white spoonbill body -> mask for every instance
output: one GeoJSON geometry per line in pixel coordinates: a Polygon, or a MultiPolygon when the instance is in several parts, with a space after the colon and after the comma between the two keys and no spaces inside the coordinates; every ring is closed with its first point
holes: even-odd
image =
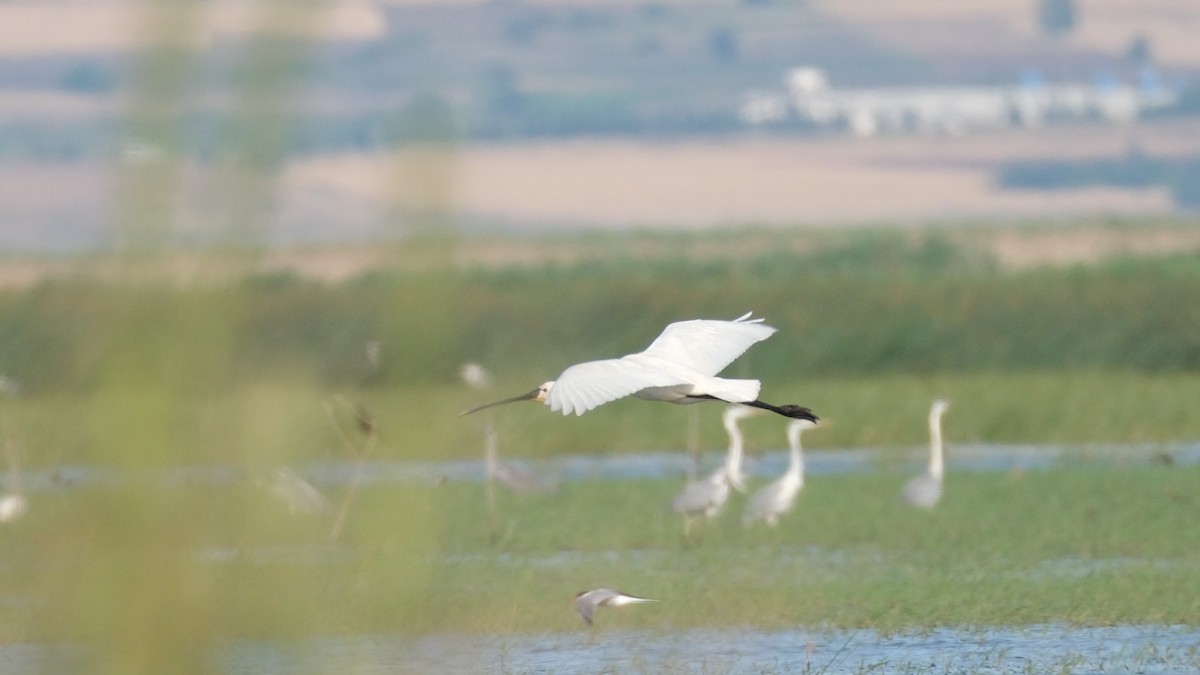
{"type": "Polygon", "coordinates": [[[690,533],[691,521],[702,516],[711,519],[719,515],[733,487],[745,492],[744,476],[741,469],[744,449],[744,441],[739,425],[740,420],[757,413],[755,409],[740,405],[730,405],[723,415],[723,425],[730,439],[724,463],[707,476],[688,483],[683,490],[672,502],[672,510],[685,516],[685,534],[690,533]]]}
{"type": "Polygon", "coordinates": [[[631,395],[644,399],[684,404],[708,400],[720,400],[761,408],[792,418],[817,420],[810,408],[794,405],[776,406],[759,400],[760,380],[719,378],[715,376],[754,344],[771,336],[777,330],[748,313],[733,321],[700,319],[672,323],[642,352],[618,358],[585,362],[569,367],[555,380],[546,382],[529,393],[483,405],[460,413],[464,415],[494,406],[524,400],[536,400],[565,415],[580,415],[605,403],[631,395]]]}
{"type": "Polygon", "coordinates": [[[655,600],[628,595],[608,588],[600,588],[575,594],[574,605],[579,615],[589,626],[593,624],[593,616],[596,608],[602,606],[618,607],[623,605],[656,602],[655,600]]]}
{"type": "Polygon", "coordinates": [[[926,472],[910,480],[903,489],[902,496],[909,505],[932,510],[939,502],[942,497],[944,465],[941,425],[942,416],[949,406],[947,400],[935,399],[929,412],[930,450],[929,463],[926,472]]]}
{"type": "Polygon", "coordinates": [[[743,517],[743,525],[748,526],[758,521],[763,521],[774,527],[781,516],[791,510],[799,493],[803,487],[804,479],[803,457],[801,445],[801,434],[803,430],[815,427],[816,423],[811,421],[798,419],[790,422],[787,429],[787,437],[789,445],[789,464],[784,473],[775,480],[755,493],[747,503],[743,517]]]}

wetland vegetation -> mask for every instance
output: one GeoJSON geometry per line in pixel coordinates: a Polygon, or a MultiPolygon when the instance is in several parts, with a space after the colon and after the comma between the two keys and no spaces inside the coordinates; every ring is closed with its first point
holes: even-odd
{"type": "MultiPolygon", "coordinates": [[[[1191,253],[1013,272],[946,230],[829,235],[806,248],[699,260],[668,256],[654,263],[618,255],[578,264],[496,268],[396,267],[333,285],[277,274],[186,285],[83,276],[7,290],[0,298],[0,369],[22,387],[3,399],[5,445],[19,453],[32,506],[27,517],[0,531],[6,553],[0,575],[4,640],[101,644],[103,670],[212,669],[212,645],[238,639],[277,639],[332,635],[467,633],[510,635],[577,629],[568,600],[581,589],[608,584],[662,603],[598,617],[601,626],[665,630],[701,627],[931,629],[938,626],[1200,624],[1199,473],[1194,465],[1078,464],[1020,473],[954,471],[954,446],[963,443],[1168,443],[1200,439],[1200,304],[1200,260],[1191,253]],[[804,438],[810,448],[895,448],[897,458],[864,473],[810,477],[796,509],[778,528],[741,529],[739,497],[690,543],[666,505],[684,479],[576,481],[546,495],[500,495],[494,527],[478,484],[400,485],[366,480],[333,543],[330,516],[291,514],[254,484],[273,467],[362,458],[367,446],[353,430],[357,405],[370,413],[378,433],[374,459],[483,459],[479,421],[456,414],[475,402],[526,390],[576,361],[640,350],[669,321],[699,316],[735,317],[748,309],[766,317],[781,332],[748,352],[729,372],[763,379],[765,399],[811,405],[827,423],[804,438]],[[955,402],[944,423],[951,461],[945,500],[932,514],[901,509],[896,496],[926,441],[925,410],[935,395],[955,402]],[[463,361],[479,361],[494,373],[489,390],[470,390],[457,379],[463,361]],[[222,466],[224,478],[197,480],[172,469],[222,466]],[[77,482],[73,469],[107,474],[77,482]],[[378,340],[377,362],[364,348],[378,340]]],[[[535,405],[507,407],[495,415],[505,458],[679,450],[686,446],[689,408],[622,400],[578,418],[561,418],[535,405]]],[[[784,423],[762,416],[745,425],[752,452],[782,448],[784,423]]],[[[700,446],[712,451],[725,446],[716,406],[699,406],[700,446]]],[[[348,487],[318,484],[338,504],[348,487]]]]}

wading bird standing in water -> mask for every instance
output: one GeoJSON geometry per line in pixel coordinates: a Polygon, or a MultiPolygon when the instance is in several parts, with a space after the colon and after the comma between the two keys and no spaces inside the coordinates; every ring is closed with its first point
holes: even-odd
{"type": "Polygon", "coordinates": [[[656,602],[655,600],[626,595],[611,589],[601,588],[582,592],[575,595],[573,602],[578,614],[589,626],[593,624],[593,615],[596,608],[600,606],[610,606],[614,607],[633,604],[656,602]]]}
{"type": "Polygon", "coordinates": [[[507,464],[500,460],[498,452],[499,443],[497,430],[493,421],[489,419],[485,423],[484,427],[485,447],[485,470],[486,476],[489,481],[495,480],[512,492],[525,494],[554,492],[557,488],[553,483],[543,479],[536,474],[520,467],[507,464]]]}
{"type": "Polygon", "coordinates": [[[691,320],[669,324],[645,351],[618,358],[586,362],[569,367],[554,381],[546,382],[527,394],[490,403],[461,413],[465,415],[493,406],[524,400],[535,400],[546,404],[554,411],[579,415],[600,405],[630,395],[645,399],[684,404],[708,400],[720,400],[765,409],[790,418],[817,420],[810,409],[795,405],[776,406],[759,400],[760,380],[719,378],[715,376],[751,346],[775,333],[776,329],[747,314],[735,320],[691,320]]]}
{"type": "Polygon", "coordinates": [[[729,436],[729,443],[724,463],[708,476],[688,483],[683,490],[672,502],[672,510],[684,516],[684,535],[690,536],[692,523],[701,516],[711,519],[719,515],[730,493],[731,487],[745,492],[744,475],[741,469],[744,447],[744,440],[738,424],[740,420],[757,413],[755,409],[740,405],[730,405],[723,415],[723,425],[729,436]]]}
{"type": "Polygon", "coordinates": [[[929,463],[926,472],[912,479],[903,489],[902,497],[909,505],[932,510],[942,497],[944,464],[941,425],[941,417],[950,405],[947,401],[939,398],[934,401],[929,413],[930,449],[929,463]]]}
{"type": "Polygon", "coordinates": [[[748,526],[760,520],[771,526],[777,525],[779,518],[793,507],[796,497],[803,487],[804,477],[801,435],[803,430],[816,427],[816,423],[808,420],[793,420],[788,424],[787,435],[789,446],[789,465],[781,476],[755,493],[747,503],[743,517],[743,525],[748,526]]]}

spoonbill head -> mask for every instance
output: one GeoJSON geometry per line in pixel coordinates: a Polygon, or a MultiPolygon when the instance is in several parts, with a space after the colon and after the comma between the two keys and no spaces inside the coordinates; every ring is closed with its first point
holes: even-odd
{"type": "Polygon", "coordinates": [[[531,391],[524,394],[503,399],[475,407],[460,413],[459,417],[467,415],[486,409],[515,402],[528,401],[546,402],[550,392],[556,381],[547,381],[531,391]]]}

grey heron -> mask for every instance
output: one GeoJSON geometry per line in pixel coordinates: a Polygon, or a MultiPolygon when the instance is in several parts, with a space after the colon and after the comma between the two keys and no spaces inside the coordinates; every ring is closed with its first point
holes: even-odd
{"type": "Polygon", "coordinates": [[[498,433],[493,421],[489,419],[485,423],[484,427],[485,445],[485,469],[488,480],[495,480],[512,492],[526,494],[552,492],[556,489],[554,485],[535,474],[515,466],[508,465],[500,460],[498,450],[498,433]]]}
{"type": "Polygon", "coordinates": [[[740,420],[757,413],[755,409],[740,405],[731,405],[726,408],[722,418],[729,440],[726,456],[723,464],[707,476],[688,483],[672,503],[672,510],[685,517],[685,534],[689,534],[692,521],[702,516],[709,519],[715,518],[721,511],[730,494],[731,487],[742,491],[746,490],[741,466],[744,450],[744,439],[739,426],[740,420]]]}

